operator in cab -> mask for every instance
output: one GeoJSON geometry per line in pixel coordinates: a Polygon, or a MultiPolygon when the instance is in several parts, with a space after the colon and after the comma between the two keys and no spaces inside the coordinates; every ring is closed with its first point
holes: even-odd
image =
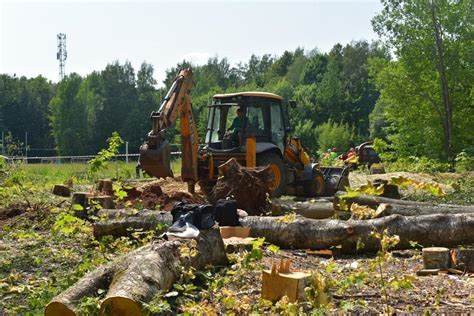
{"type": "Polygon", "coordinates": [[[239,107],[236,112],[237,116],[234,119],[230,127],[229,126],[229,131],[232,131],[236,134],[241,131],[243,124],[244,114],[242,108],[239,107]]]}

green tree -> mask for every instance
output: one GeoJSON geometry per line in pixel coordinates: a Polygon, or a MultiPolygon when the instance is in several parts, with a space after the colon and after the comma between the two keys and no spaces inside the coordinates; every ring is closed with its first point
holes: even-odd
{"type": "Polygon", "coordinates": [[[82,79],[78,74],[72,73],[64,78],[58,85],[55,96],[51,100],[49,106],[51,115],[50,120],[53,134],[59,155],[71,155],[82,154],[87,151],[87,112],[83,102],[78,102],[77,95],[81,85],[82,79]]]}
{"type": "MultiPolygon", "coordinates": [[[[375,31],[386,38],[398,57],[397,65],[388,65],[389,69],[377,76],[377,83],[389,104],[395,106],[401,100],[409,106],[423,107],[428,113],[424,114],[431,124],[432,132],[415,140],[419,142],[434,142],[428,137],[441,137],[434,145],[438,148],[438,143],[442,144],[442,155],[437,155],[431,151],[423,152],[441,158],[452,160],[455,153],[460,151],[465,144],[474,144],[474,135],[471,123],[474,116],[472,104],[472,84],[473,80],[472,61],[473,52],[472,39],[472,1],[464,0],[455,0],[404,1],[382,0],[383,11],[372,20],[375,31]],[[401,90],[397,91],[388,86],[397,85],[401,90]],[[394,82],[381,82],[395,78],[394,82]],[[403,80],[404,85],[399,85],[399,80],[403,80]]],[[[399,129],[405,119],[403,113],[396,114],[393,110],[392,119],[399,129]]],[[[412,133],[429,127],[419,125],[412,133]]],[[[410,113],[416,112],[416,109],[406,108],[405,112],[410,113]]],[[[400,135],[397,140],[404,142],[406,137],[400,135]]]]}

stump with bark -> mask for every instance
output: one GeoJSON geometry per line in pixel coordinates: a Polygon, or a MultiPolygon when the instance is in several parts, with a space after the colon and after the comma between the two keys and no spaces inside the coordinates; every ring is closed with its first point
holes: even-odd
{"type": "Polygon", "coordinates": [[[114,261],[87,274],[71,287],[53,299],[47,306],[44,314],[48,316],[71,315],[77,315],[77,305],[83,297],[93,295],[100,289],[107,290],[106,295],[100,306],[100,314],[105,315],[143,315],[142,304],[149,301],[160,291],[168,291],[178,279],[182,270],[192,267],[199,271],[208,265],[227,265],[227,260],[222,239],[217,227],[202,232],[196,239],[159,240],[124,255],[114,261]],[[191,256],[182,251],[183,247],[190,249],[194,247],[197,251],[196,256],[191,256]]]}
{"type": "Polygon", "coordinates": [[[220,176],[208,199],[213,203],[220,199],[224,199],[228,197],[232,197],[236,200],[238,208],[245,210],[250,215],[259,215],[270,209],[268,198],[271,192],[271,187],[273,179],[273,175],[269,166],[265,167],[248,168],[242,167],[233,157],[219,167],[220,176]]]}
{"type": "Polygon", "coordinates": [[[70,189],[68,186],[64,185],[54,185],[53,192],[54,195],[65,197],[69,197],[71,194],[70,189]]]}

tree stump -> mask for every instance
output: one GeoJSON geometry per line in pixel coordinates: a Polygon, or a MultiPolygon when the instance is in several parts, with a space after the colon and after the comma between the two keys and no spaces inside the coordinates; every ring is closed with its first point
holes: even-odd
{"type": "Polygon", "coordinates": [[[95,203],[99,204],[102,208],[107,209],[115,209],[114,198],[113,196],[106,195],[108,196],[97,196],[89,197],[89,201],[88,204],[90,205],[94,205],[94,203],[95,203]]]}
{"type": "Polygon", "coordinates": [[[430,247],[422,249],[423,257],[424,269],[438,269],[445,270],[450,267],[450,252],[448,248],[440,247],[430,247]]]}
{"type": "Polygon", "coordinates": [[[97,191],[105,193],[108,195],[113,195],[113,181],[110,179],[102,179],[98,181],[97,186],[97,191]]]}
{"type": "Polygon", "coordinates": [[[451,250],[451,257],[452,267],[453,267],[462,271],[473,272],[474,272],[474,250],[473,248],[469,248],[467,249],[455,249],[451,250]]]}
{"type": "Polygon", "coordinates": [[[287,258],[286,260],[282,259],[278,268],[277,265],[273,264],[271,270],[262,270],[262,298],[275,302],[282,298],[283,296],[287,296],[290,302],[300,301],[304,300],[304,289],[311,274],[302,272],[290,272],[290,266],[291,262],[287,258]]]}
{"type": "Polygon", "coordinates": [[[89,197],[92,195],[88,192],[74,192],[71,201],[72,205],[76,204],[81,206],[82,208],[81,210],[77,209],[74,209],[75,216],[83,219],[87,217],[87,211],[86,209],[89,205],[89,197]]]}
{"type": "Polygon", "coordinates": [[[53,192],[54,195],[65,197],[69,197],[71,194],[70,189],[68,186],[60,184],[56,184],[58,185],[54,185],[53,192]]]}

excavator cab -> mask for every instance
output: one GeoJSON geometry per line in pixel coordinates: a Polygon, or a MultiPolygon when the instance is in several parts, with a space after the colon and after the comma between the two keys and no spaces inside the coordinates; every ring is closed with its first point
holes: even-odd
{"type": "MultiPolygon", "coordinates": [[[[255,137],[258,147],[263,147],[259,144],[264,144],[265,150],[272,148],[282,154],[284,150],[285,136],[285,125],[283,121],[281,97],[274,94],[261,92],[244,92],[232,94],[215,95],[212,103],[209,107],[209,113],[207,131],[205,139],[205,143],[211,151],[232,151],[234,152],[245,151],[246,137],[255,137]]],[[[257,152],[262,149],[257,147],[257,152]]]]}

